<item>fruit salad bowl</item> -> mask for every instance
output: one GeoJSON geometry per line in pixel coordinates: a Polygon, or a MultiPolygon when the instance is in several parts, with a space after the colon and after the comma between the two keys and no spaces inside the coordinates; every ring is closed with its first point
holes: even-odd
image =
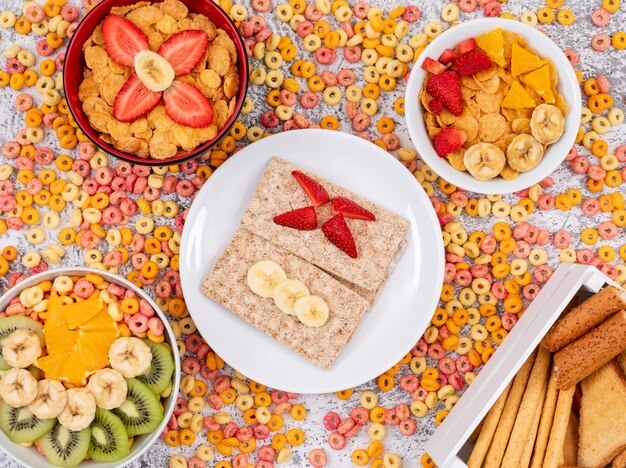
{"type": "Polygon", "coordinates": [[[120,276],[89,268],[62,268],[37,274],[19,283],[0,297],[0,344],[3,351],[0,356],[0,392],[4,398],[0,406],[0,447],[15,460],[30,468],[44,468],[52,465],[109,468],[123,466],[141,457],[163,432],[174,410],[181,372],[176,340],[165,316],[145,292],[120,276]],[[137,323],[148,318],[153,321],[149,329],[137,323]],[[72,351],[62,356],[66,343],[71,342],[72,351]],[[123,315],[131,311],[127,306],[137,309],[126,321],[123,315]],[[72,295],[85,298],[72,303],[72,295]],[[16,381],[20,387],[19,393],[13,390],[16,381]],[[75,359],[77,355],[86,356],[86,360],[75,359]],[[141,319],[130,322],[135,315],[141,319]]]}
{"type": "Polygon", "coordinates": [[[156,0],[149,2],[134,0],[103,0],[85,16],[72,36],[67,49],[63,71],[64,89],[70,113],[85,136],[106,153],[132,163],[155,166],[173,165],[203,155],[227,135],[239,116],[245,101],[248,83],[248,63],[244,42],[235,24],[217,4],[210,0],[156,0]],[[146,14],[135,14],[127,8],[136,6],[146,14]],[[155,14],[162,18],[159,23],[155,14]]]}
{"type": "Polygon", "coordinates": [[[573,145],[579,127],[581,106],[580,89],[573,69],[565,55],[555,43],[539,30],[519,22],[500,18],[487,18],[465,22],[447,30],[424,48],[410,74],[405,95],[406,121],[411,138],[424,162],[445,180],[463,189],[483,194],[501,194],[519,191],[539,182],[555,170],[565,158],[573,145]],[[558,113],[558,132],[554,138],[541,138],[535,134],[533,123],[549,112],[558,113]],[[545,73],[549,96],[531,79],[545,73]],[[492,75],[499,79],[494,89],[488,89],[488,81],[476,82],[492,75]],[[501,29],[500,42],[480,40],[501,29]],[[479,165],[488,166],[495,158],[498,168],[484,167],[486,173],[480,173],[479,165]],[[489,131],[499,126],[508,128],[494,137],[489,131]],[[490,107],[487,95],[498,95],[498,100],[490,107]],[[499,145],[496,156],[482,151],[499,145]],[[512,49],[518,56],[504,55],[504,44],[510,54],[512,49]],[[519,38],[513,46],[506,39],[519,38]],[[518,143],[523,150],[514,151],[518,143]],[[434,84],[433,78],[437,78],[437,90],[434,84]],[[519,154],[531,161],[522,160],[519,154]],[[472,87],[472,78],[477,85],[472,87]]]}

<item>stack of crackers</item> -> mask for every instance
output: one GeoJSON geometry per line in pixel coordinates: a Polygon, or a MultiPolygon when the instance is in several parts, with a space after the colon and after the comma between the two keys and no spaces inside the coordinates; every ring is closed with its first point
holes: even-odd
{"type": "Polygon", "coordinates": [[[513,380],[499,397],[471,438],[475,445],[467,464],[469,468],[490,467],[575,468],[602,468],[611,463],[614,468],[626,468],[626,293],[609,285],[580,304],[572,303],[546,335],[541,344],[523,365],[513,380]]]}
{"type": "MultiPolygon", "coordinates": [[[[202,287],[203,293],[267,334],[323,369],[330,369],[341,351],[350,340],[363,316],[373,305],[406,245],[404,238],[409,223],[405,219],[343,188],[331,183],[280,158],[274,157],[270,162],[242,218],[241,225],[207,277],[202,287]],[[342,196],[354,201],[375,215],[376,222],[353,222],[350,226],[358,251],[358,258],[349,257],[326,238],[321,230],[295,230],[276,224],[273,220],[276,215],[310,205],[310,201],[291,174],[294,170],[299,170],[325,187],[331,197],[342,196]],[[305,327],[296,317],[285,314],[278,309],[271,298],[263,298],[253,293],[246,283],[246,274],[251,266],[262,260],[271,260],[281,265],[288,277],[302,281],[307,285],[312,295],[320,296],[327,302],[330,312],[328,321],[319,328],[305,327]]],[[[320,225],[332,216],[330,205],[316,208],[320,225]]]]}

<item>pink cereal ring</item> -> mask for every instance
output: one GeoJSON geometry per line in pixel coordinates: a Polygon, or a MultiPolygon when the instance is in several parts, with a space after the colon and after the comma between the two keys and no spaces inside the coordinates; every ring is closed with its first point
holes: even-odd
{"type": "Polygon", "coordinates": [[[395,426],[399,425],[400,421],[400,420],[397,414],[396,408],[391,408],[386,411],[384,415],[384,419],[385,423],[391,426],[395,426]]]}
{"type": "Polygon", "coordinates": [[[540,265],[534,270],[533,277],[540,283],[544,283],[548,281],[553,274],[553,270],[550,266],[546,265],[540,265]]]}
{"type": "Polygon", "coordinates": [[[297,112],[293,114],[293,120],[297,128],[307,128],[311,125],[310,124],[309,120],[304,114],[297,112]]]}
{"type": "Polygon", "coordinates": [[[26,134],[26,130],[25,128],[17,131],[15,135],[15,141],[19,144],[23,146],[28,145],[32,144],[31,143],[26,134]]]}
{"type": "Polygon", "coordinates": [[[52,149],[48,147],[40,147],[35,150],[34,158],[36,163],[43,165],[49,164],[53,161],[54,157],[54,153],[52,149]]]}
{"type": "Polygon", "coordinates": [[[220,393],[230,388],[231,384],[231,380],[229,376],[225,375],[220,375],[213,381],[212,385],[213,391],[219,394],[220,393]]]}
{"type": "Polygon", "coordinates": [[[368,410],[363,407],[359,407],[353,408],[350,413],[350,418],[358,424],[362,425],[366,424],[369,420],[369,414],[368,410]]]}
{"type": "Polygon", "coordinates": [[[201,366],[200,362],[197,358],[190,357],[183,360],[181,364],[181,369],[185,374],[190,375],[195,375],[200,372],[201,366]]]}
{"type": "Polygon", "coordinates": [[[45,13],[42,7],[38,5],[33,5],[26,8],[25,12],[25,16],[31,23],[36,24],[41,23],[45,17],[45,13]]]}
{"type": "Polygon", "coordinates": [[[94,285],[89,281],[85,279],[80,279],[75,283],[74,288],[74,293],[79,297],[83,299],[89,298],[93,293],[95,289],[94,285]]]}
{"type": "Polygon", "coordinates": [[[464,355],[458,357],[455,362],[455,367],[456,365],[457,370],[464,373],[472,371],[474,367],[470,360],[468,356],[464,355]]]}
{"type": "Polygon", "coordinates": [[[336,52],[333,50],[325,46],[323,46],[315,51],[315,57],[318,63],[325,65],[331,64],[335,61],[336,57],[336,52]]]}
{"type": "Polygon", "coordinates": [[[354,427],[356,423],[353,419],[349,418],[345,418],[347,419],[342,420],[339,425],[337,429],[337,432],[341,434],[345,434],[346,433],[354,427]]]}
{"type": "Polygon", "coordinates": [[[328,86],[335,86],[337,83],[337,78],[335,74],[327,70],[324,70],[321,75],[322,81],[328,86]]]}
{"type": "Polygon", "coordinates": [[[9,141],[4,143],[2,149],[3,156],[9,159],[13,159],[17,158],[20,154],[21,150],[21,145],[16,141],[9,141]]]}
{"type": "Polygon", "coordinates": [[[17,110],[24,112],[32,108],[33,104],[33,98],[29,94],[25,93],[19,93],[15,98],[14,105],[17,110]]]}
{"type": "Polygon", "coordinates": [[[357,424],[355,424],[349,431],[344,434],[347,439],[351,438],[357,435],[359,432],[362,426],[363,425],[357,424]]]}
{"type": "Polygon", "coordinates": [[[465,287],[470,285],[472,281],[472,276],[470,272],[466,270],[460,270],[456,273],[454,281],[458,286],[465,287]]]}
{"type": "Polygon", "coordinates": [[[410,436],[414,434],[416,430],[416,424],[414,420],[410,419],[406,419],[401,422],[399,426],[399,429],[402,434],[406,436],[410,436]]]}
{"type": "Polygon", "coordinates": [[[431,343],[428,347],[428,356],[432,359],[437,360],[442,359],[445,355],[445,351],[441,344],[436,342],[435,343],[431,343]]]}
{"type": "Polygon", "coordinates": [[[343,53],[345,59],[350,63],[355,63],[359,61],[362,53],[360,48],[357,46],[348,46],[350,47],[345,47],[343,53]]]}
{"type": "Polygon", "coordinates": [[[606,221],[601,223],[598,227],[598,231],[601,238],[605,240],[610,240],[614,238],[618,235],[619,230],[617,226],[611,221],[606,221]]]}
{"type": "Polygon", "coordinates": [[[531,245],[535,243],[538,237],[540,230],[535,226],[530,225],[528,231],[524,237],[524,240],[530,244],[532,244],[531,245]]]}
{"type": "Polygon", "coordinates": [[[15,188],[13,183],[9,180],[4,180],[0,181],[0,196],[9,196],[13,194],[15,188]]]}
{"type": "Polygon", "coordinates": [[[477,7],[477,4],[476,0],[460,0],[458,5],[460,10],[467,13],[473,12],[477,7]]]}
{"type": "Polygon", "coordinates": [[[413,356],[422,357],[426,355],[428,350],[428,345],[423,338],[420,338],[420,339],[417,343],[414,348],[411,349],[411,353],[413,356]]]}
{"type": "Polygon", "coordinates": [[[363,131],[369,127],[370,123],[370,118],[367,114],[363,113],[360,113],[356,115],[352,121],[352,127],[355,131],[359,132],[363,131]]]}
{"type": "Polygon", "coordinates": [[[336,78],[336,82],[340,85],[346,87],[351,85],[355,83],[356,78],[354,73],[352,70],[343,68],[339,71],[336,78]]]}
{"type": "Polygon", "coordinates": [[[283,402],[276,405],[274,411],[277,414],[285,414],[290,412],[292,407],[291,403],[287,402],[283,402]]]}
{"type": "Polygon", "coordinates": [[[529,244],[523,240],[519,240],[516,244],[513,253],[516,258],[528,258],[531,249],[530,248],[529,244]]]}
{"type": "Polygon", "coordinates": [[[304,12],[304,15],[307,20],[312,22],[316,22],[320,20],[323,16],[321,12],[317,9],[316,4],[313,2],[308,4],[304,12]]]}
{"type": "Polygon", "coordinates": [[[252,16],[249,20],[250,23],[253,27],[253,33],[255,34],[259,32],[265,28],[266,26],[266,21],[263,17],[259,15],[254,15],[256,16],[252,16]]]}
{"type": "Polygon", "coordinates": [[[129,328],[134,334],[139,334],[148,332],[148,318],[140,313],[135,313],[129,320],[127,324],[129,328]]]}
{"type": "MultiPolygon", "coordinates": [[[[311,465],[316,468],[322,468],[326,466],[327,462],[327,456],[324,450],[319,448],[315,448],[309,453],[308,460],[311,465]]],[[[345,447],[345,440],[344,445],[345,447]]]]}
{"type": "Polygon", "coordinates": [[[596,75],[596,80],[598,87],[600,93],[608,93],[610,89],[610,83],[606,76],[602,75],[598,75],[597,77],[596,75]]]}
{"type": "Polygon", "coordinates": [[[354,119],[356,116],[358,112],[358,107],[357,103],[352,101],[348,101],[346,104],[346,114],[350,119],[354,119]]]}
{"type": "Polygon", "coordinates": [[[518,320],[518,317],[513,314],[507,313],[502,316],[502,325],[505,330],[510,331],[518,320]]]}
{"type": "Polygon", "coordinates": [[[35,195],[41,191],[43,187],[43,184],[41,180],[37,178],[34,178],[27,182],[26,187],[26,192],[31,195],[35,195]]]}
{"type": "Polygon", "coordinates": [[[574,159],[574,158],[578,156],[578,149],[576,145],[574,145],[570,150],[568,153],[568,154],[565,159],[566,161],[570,161],[574,159]]]}
{"type": "Polygon", "coordinates": [[[411,23],[415,22],[419,20],[421,16],[421,11],[417,6],[413,5],[410,5],[405,8],[405,10],[402,15],[402,19],[410,23],[411,23]]]}
{"type": "Polygon", "coordinates": [[[560,249],[564,249],[568,247],[571,241],[571,236],[568,231],[562,230],[558,230],[560,231],[555,232],[553,236],[553,240],[552,241],[554,246],[560,249]]]}
{"type": "Polygon", "coordinates": [[[365,19],[367,16],[370,7],[369,3],[365,2],[357,2],[353,7],[353,12],[356,17],[361,19],[365,19]]]}
{"type": "Polygon", "coordinates": [[[21,230],[24,226],[24,222],[19,217],[11,216],[6,219],[6,222],[9,229],[14,230],[21,230]]]}
{"type": "Polygon", "coordinates": [[[232,421],[228,422],[223,429],[223,434],[224,438],[230,438],[235,436],[238,429],[238,426],[236,422],[232,421]]]}
{"type": "Polygon", "coordinates": [[[264,440],[268,438],[270,434],[270,430],[268,426],[264,424],[256,424],[253,429],[253,433],[256,438],[260,440],[264,440]]]}
{"type": "Polygon", "coordinates": [[[254,436],[252,428],[248,426],[244,426],[239,428],[238,429],[235,435],[235,436],[239,441],[244,442],[248,441],[249,440],[254,436]]]}
{"type": "Polygon", "coordinates": [[[600,208],[600,204],[598,200],[594,198],[590,198],[583,201],[581,208],[583,212],[586,216],[593,216],[599,212],[600,208]]]}
{"type": "Polygon", "coordinates": [[[499,282],[494,282],[491,287],[491,293],[499,300],[503,300],[508,296],[508,292],[505,288],[503,283],[499,282]]]}
{"type": "Polygon", "coordinates": [[[38,54],[38,55],[46,57],[51,56],[55,51],[55,49],[49,46],[45,38],[36,42],[36,50],[38,54]]]}
{"type": "Polygon", "coordinates": [[[298,25],[296,29],[296,33],[299,37],[304,38],[309,35],[314,33],[314,25],[309,21],[303,21],[298,25]]]}
{"type": "Polygon", "coordinates": [[[268,12],[271,8],[271,1],[269,0],[253,0],[251,4],[253,9],[258,12],[262,12],[263,13],[268,12]]]}
{"type": "Polygon", "coordinates": [[[597,180],[603,180],[606,176],[606,170],[599,166],[594,165],[589,167],[587,171],[587,175],[592,179],[597,180]]]}
{"type": "Polygon", "coordinates": [[[611,44],[611,40],[608,34],[597,34],[592,38],[591,43],[592,49],[596,51],[602,52],[607,50],[611,44]]]}
{"type": "Polygon", "coordinates": [[[273,128],[277,126],[279,124],[280,120],[274,111],[270,109],[270,110],[265,111],[261,116],[261,124],[266,128],[273,128]]]}
{"type": "Polygon", "coordinates": [[[341,23],[341,27],[344,32],[346,32],[347,38],[351,38],[355,35],[353,27],[351,23],[347,21],[345,21],[341,23]]]}
{"type": "Polygon", "coordinates": [[[567,58],[573,67],[577,66],[579,63],[579,59],[578,55],[575,51],[571,49],[566,49],[568,50],[564,50],[564,53],[567,58]]]}
{"type": "Polygon", "coordinates": [[[258,42],[263,42],[267,40],[272,34],[272,30],[266,27],[257,33],[255,35],[255,40],[258,42]]]}
{"type": "Polygon", "coordinates": [[[187,464],[188,468],[205,468],[207,463],[196,456],[194,456],[189,459],[187,464]]]}
{"type": "Polygon", "coordinates": [[[448,379],[448,383],[456,390],[461,390],[465,385],[465,379],[463,375],[459,372],[455,372],[455,373],[449,376],[448,379]]]}
{"type": "Polygon", "coordinates": [[[387,147],[387,151],[393,151],[397,150],[400,146],[400,141],[399,137],[395,134],[393,133],[389,133],[391,134],[387,134],[383,135],[381,139],[385,143],[387,147]]]}
{"type": "Polygon", "coordinates": [[[605,26],[609,23],[610,17],[610,13],[603,8],[599,8],[594,10],[591,14],[592,23],[597,27],[601,27],[605,26]]]}
{"type": "Polygon", "coordinates": [[[541,289],[540,286],[533,283],[526,285],[523,289],[522,294],[523,292],[523,297],[528,300],[531,301],[538,295],[541,289]]]}
{"type": "Polygon", "coordinates": [[[89,161],[94,155],[96,150],[94,144],[90,142],[80,142],[78,146],[78,155],[80,159],[89,161]]]}
{"type": "Polygon", "coordinates": [[[550,232],[544,229],[541,229],[537,238],[537,244],[541,246],[545,246],[548,242],[550,237],[550,232]]]}
{"type": "Polygon", "coordinates": [[[16,58],[11,58],[6,61],[6,68],[7,72],[11,75],[18,73],[22,73],[24,72],[26,67],[16,58]]]}
{"type": "Polygon", "coordinates": [[[578,174],[582,174],[586,173],[590,165],[588,160],[583,156],[578,156],[570,161],[570,165],[573,171],[578,174]]]}
{"type": "Polygon", "coordinates": [[[500,2],[497,0],[490,0],[483,5],[484,12],[487,17],[493,17],[498,16],[501,12],[501,7],[502,9],[500,2]]]}
{"type": "Polygon", "coordinates": [[[444,357],[439,360],[438,364],[438,368],[440,372],[441,372],[445,375],[451,375],[456,371],[456,367],[455,363],[453,359],[446,357],[444,357]]]}
{"type": "Polygon", "coordinates": [[[280,100],[282,104],[290,107],[294,105],[296,102],[297,98],[296,94],[288,90],[284,89],[280,91],[280,100]]]}
{"type": "Polygon", "coordinates": [[[300,104],[303,108],[308,109],[314,108],[318,104],[319,100],[318,96],[314,92],[310,91],[305,91],[300,97],[300,104]]]}
{"type": "Polygon", "coordinates": [[[418,388],[419,382],[417,376],[409,374],[410,375],[405,375],[401,377],[399,384],[401,390],[408,393],[412,393],[418,388]]]}
{"type": "Polygon", "coordinates": [[[257,455],[260,461],[273,462],[276,456],[275,450],[270,446],[263,446],[258,449],[257,455]]]}
{"type": "Polygon", "coordinates": [[[551,194],[550,194],[545,193],[540,195],[537,201],[537,205],[540,210],[543,211],[547,211],[551,210],[554,206],[555,202],[555,197],[551,194]]]}
{"type": "Polygon", "coordinates": [[[102,219],[105,224],[114,225],[120,225],[122,220],[122,211],[118,208],[114,206],[110,206],[105,208],[103,212],[102,219]]]}
{"type": "Polygon", "coordinates": [[[77,7],[68,5],[64,5],[61,9],[61,15],[63,19],[71,23],[72,22],[78,19],[79,15],[79,11],[77,7]]]}
{"type": "Polygon", "coordinates": [[[493,235],[489,234],[485,236],[481,245],[481,249],[484,253],[488,254],[492,254],[496,250],[497,246],[497,241],[493,235]]]}
{"type": "Polygon", "coordinates": [[[450,336],[451,336],[451,333],[446,325],[442,325],[438,330],[438,335],[441,340],[444,340],[450,336]]]}
{"type": "Polygon", "coordinates": [[[109,252],[104,256],[104,262],[107,266],[111,267],[115,267],[121,265],[122,261],[122,253],[117,250],[113,250],[109,252]]]}

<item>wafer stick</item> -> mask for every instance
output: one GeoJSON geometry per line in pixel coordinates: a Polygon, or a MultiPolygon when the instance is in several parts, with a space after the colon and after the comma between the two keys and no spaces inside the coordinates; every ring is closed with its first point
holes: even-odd
{"type": "Polygon", "coordinates": [[[544,404],[548,386],[548,378],[544,382],[539,401],[535,409],[535,413],[533,419],[522,454],[519,464],[519,468],[527,468],[529,467],[533,451],[538,430],[544,404]]]}
{"type": "Polygon", "coordinates": [[[527,441],[529,431],[534,419],[535,409],[539,403],[543,387],[548,377],[548,373],[551,361],[551,353],[540,346],[519,408],[502,463],[502,466],[509,467],[516,467],[518,464],[527,441]]]}
{"type": "Polygon", "coordinates": [[[626,293],[612,286],[608,286],[589,298],[581,304],[562,316],[551,328],[542,340],[542,346],[551,351],[556,352],[594,328],[604,321],[610,316],[626,307],[626,293]]]}
{"type": "Polygon", "coordinates": [[[482,425],[482,429],[479,435],[471,455],[467,463],[468,468],[480,468],[489,448],[503,410],[513,382],[510,382],[496,401],[484,419],[482,425]]]}
{"type": "Polygon", "coordinates": [[[536,352],[533,352],[520,369],[515,377],[495,433],[485,462],[485,468],[499,468],[506,449],[506,448],[525,389],[535,360],[536,352]]]}
{"type": "Polygon", "coordinates": [[[562,390],[572,387],[611,360],[626,348],[626,310],[622,310],[608,319],[598,327],[567,346],[555,354],[554,360],[557,373],[557,386],[562,390]]]}
{"type": "Polygon", "coordinates": [[[571,411],[575,387],[559,391],[556,410],[544,461],[543,468],[557,468],[562,463],[564,439],[571,411]]]}
{"type": "Polygon", "coordinates": [[[481,432],[484,422],[484,418],[475,429],[469,437],[468,440],[471,443],[475,443],[479,436],[481,432]]]}
{"type": "Polygon", "coordinates": [[[530,468],[541,468],[544,460],[545,452],[547,447],[557,402],[558,390],[556,383],[556,374],[553,368],[548,381],[548,386],[542,411],[540,423],[535,443],[530,468]]]}
{"type": "Polygon", "coordinates": [[[578,417],[573,410],[570,415],[564,440],[563,455],[564,463],[569,464],[576,464],[578,460],[578,450],[579,438],[578,434],[579,426],[579,422],[578,417]]]}

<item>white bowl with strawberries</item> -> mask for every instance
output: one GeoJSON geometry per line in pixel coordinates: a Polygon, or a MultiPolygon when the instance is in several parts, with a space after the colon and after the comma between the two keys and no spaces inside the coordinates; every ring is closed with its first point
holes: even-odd
{"type": "Polygon", "coordinates": [[[516,21],[489,18],[463,23],[442,33],[424,49],[411,72],[405,95],[406,116],[409,133],[423,161],[445,180],[461,188],[479,193],[498,194],[509,193],[524,189],[541,181],[558,167],[570,150],[578,131],[581,106],[580,90],[574,71],[565,55],[554,42],[539,30],[516,21]]]}

